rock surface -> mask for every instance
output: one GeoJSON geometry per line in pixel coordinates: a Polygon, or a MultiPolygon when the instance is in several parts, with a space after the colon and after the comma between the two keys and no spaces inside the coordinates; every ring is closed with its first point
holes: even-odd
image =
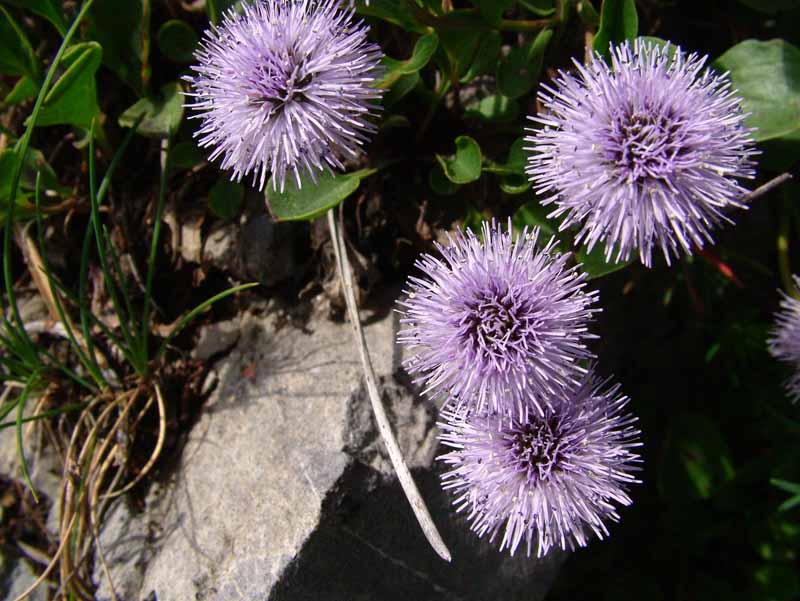
{"type": "MultiPolygon", "coordinates": [[[[481,600],[486,599],[536,601],[543,598],[564,556],[556,553],[541,560],[503,555],[470,533],[462,517],[451,512],[448,496],[440,490],[434,458],[436,453],[435,409],[396,380],[395,318],[390,314],[371,318],[366,332],[387,407],[406,458],[455,559],[449,565],[438,558],[425,541],[397,482],[375,428],[349,326],[315,316],[302,330],[279,322],[275,316],[242,318],[237,346],[214,366],[219,381],[179,458],[171,479],[151,486],[144,512],[135,512],[122,499],[107,514],[101,540],[118,598],[133,601],[297,601],[387,601],[439,599],[481,600]]],[[[94,562],[98,601],[112,598],[99,561],[94,562]]]]}

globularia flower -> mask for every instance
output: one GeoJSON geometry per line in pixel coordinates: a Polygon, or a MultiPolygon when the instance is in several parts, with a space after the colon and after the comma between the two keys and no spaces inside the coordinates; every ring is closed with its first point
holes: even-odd
{"type": "Polygon", "coordinates": [[[512,555],[523,544],[529,557],[533,550],[541,557],[554,545],[566,550],[585,546],[593,532],[600,539],[608,534],[606,522],[619,520],[615,504],[626,506],[632,503],[626,491],[629,484],[637,482],[632,473],[638,470],[639,457],[633,450],[640,445],[639,432],[634,426],[636,418],[623,412],[628,399],[618,393],[619,385],[607,388],[590,374],[575,392],[546,408],[544,415],[531,413],[519,419],[493,413],[458,412],[444,408],[441,441],[453,450],[439,457],[450,469],[442,477],[443,487],[454,492],[457,510],[466,514],[473,531],[492,542],[500,538],[500,550],[508,549],[512,555]]]}
{"type": "Polygon", "coordinates": [[[505,413],[520,412],[531,406],[541,413],[551,397],[563,388],[573,387],[586,371],[578,361],[592,357],[584,342],[592,337],[587,326],[594,310],[589,306],[597,300],[596,292],[586,292],[585,274],[576,267],[567,267],[568,255],[555,253],[555,239],[537,249],[538,229],[530,233],[526,230],[515,240],[511,232],[484,222],[481,240],[470,231],[451,237],[449,247],[437,246],[442,256],[423,255],[415,264],[425,276],[409,278],[406,298],[399,302],[403,328],[398,335],[399,342],[410,347],[415,354],[405,362],[406,369],[424,385],[426,394],[447,396],[457,407],[468,406],[505,413]]]}
{"type": "MultiPolygon", "coordinates": [[[[796,403],[800,398],[800,301],[782,292],[783,297],[780,303],[780,309],[775,316],[775,323],[768,340],[769,351],[777,359],[790,363],[794,369],[794,373],[789,379],[786,384],[787,391],[791,399],[796,403]]],[[[800,278],[794,276],[795,288],[800,287],[800,278]]]]}
{"type": "Polygon", "coordinates": [[[193,87],[191,108],[199,112],[202,125],[197,134],[200,146],[213,148],[210,159],[221,157],[221,168],[230,169],[236,182],[252,172],[254,185],[263,188],[268,172],[272,174],[273,186],[283,188],[288,173],[293,175],[299,187],[301,173],[315,174],[331,168],[342,169],[344,159],[357,157],[363,144],[375,129],[370,120],[381,91],[373,85],[378,78],[382,54],[378,46],[368,41],[366,24],[352,22],[353,10],[340,5],[339,0],[256,0],[244,6],[242,15],[230,10],[221,25],[208,31],[196,56],[195,74],[187,79],[193,87]]]}
{"type": "Polygon", "coordinates": [[[544,204],[555,203],[557,208],[548,216],[565,218],[560,227],[582,224],[577,240],[585,242],[589,249],[604,241],[606,260],[627,260],[636,248],[642,263],[650,267],[653,247],[660,248],[667,260],[711,240],[710,229],[729,219],[724,212],[731,207],[743,207],[742,197],[745,192],[736,179],[754,177],[752,131],[743,126],[744,113],[726,75],[716,75],[705,66],[706,58],[669,47],[663,48],[638,40],[631,49],[627,43],[612,49],[611,67],[597,55],[586,66],[575,61],[577,75],[561,72],[553,87],[543,86],[539,98],[546,111],[532,120],[542,125],[526,138],[531,152],[526,170],[544,204]]]}

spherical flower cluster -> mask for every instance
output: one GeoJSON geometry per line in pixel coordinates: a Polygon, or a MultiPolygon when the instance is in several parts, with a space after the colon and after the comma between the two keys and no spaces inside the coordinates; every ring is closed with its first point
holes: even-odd
{"type": "MultiPolygon", "coordinates": [[[[800,400],[800,300],[784,293],[780,305],[780,309],[775,316],[775,323],[768,340],[768,347],[771,354],[778,359],[790,363],[795,371],[786,384],[786,389],[793,402],[800,400]]],[[[800,278],[794,276],[795,288],[800,287],[800,278]]]]}
{"type": "Polygon", "coordinates": [[[377,45],[367,41],[367,25],[352,22],[353,9],[342,6],[338,0],[255,0],[245,5],[241,14],[229,10],[221,25],[208,31],[196,56],[195,75],[186,78],[192,87],[190,107],[195,110],[202,123],[197,134],[200,146],[212,148],[211,160],[221,157],[221,168],[230,169],[236,182],[252,172],[254,184],[263,189],[268,173],[272,174],[273,186],[283,188],[289,173],[300,187],[302,174],[307,173],[316,182],[316,174],[326,170],[343,168],[343,160],[359,157],[361,146],[376,129],[370,120],[377,109],[373,101],[380,98],[381,90],[373,86],[379,76],[382,53],[377,45]]]}
{"type": "Polygon", "coordinates": [[[526,171],[543,203],[557,205],[550,217],[564,217],[561,228],[582,224],[576,241],[586,243],[589,249],[604,241],[606,260],[627,260],[637,248],[642,263],[650,267],[653,248],[660,248],[667,262],[682,251],[690,255],[693,247],[712,240],[710,230],[724,221],[730,221],[726,209],[743,206],[742,197],[746,191],[736,180],[754,177],[752,157],[756,154],[750,130],[743,126],[744,113],[726,75],[716,75],[705,66],[706,58],[669,47],[663,48],[639,40],[631,47],[627,43],[612,49],[611,65],[597,55],[586,66],[575,62],[577,75],[561,72],[553,87],[544,86],[539,98],[546,111],[531,119],[541,125],[526,138],[531,152],[526,171]]]}
{"type": "Polygon", "coordinates": [[[566,550],[585,546],[592,533],[601,539],[609,533],[604,522],[619,520],[614,504],[629,505],[631,500],[626,491],[628,485],[637,481],[633,475],[640,460],[634,449],[640,445],[639,432],[633,425],[637,418],[623,412],[628,399],[618,393],[618,386],[602,389],[607,385],[588,375],[575,392],[546,408],[543,415],[532,412],[516,419],[494,412],[460,412],[444,409],[441,441],[453,450],[439,457],[450,469],[443,475],[443,486],[455,493],[457,510],[466,514],[473,531],[492,542],[499,537],[501,550],[508,549],[512,555],[523,544],[529,557],[533,550],[541,557],[554,545],[566,550]]]}
{"type": "Polygon", "coordinates": [[[409,346],[415,353],[404,365],[431,396],[443,395],[460,407],[468,405],[478,410],[487,409],[501,413],[522,412],[530,408],[542,414],[550,399],[579,382],[585,372],[578,361],[592,357],[584,343],[591,338],[588,328],[597,294],[585,290],[586,276],[576,267],[567,267],[569,256],[556,254],[554,239],[537,250],[538,230],[524,232],[516,239],[498,225],[483,223],[482,239],[471,232],[456,234],[449,247],[437,246],[442,256],[423,255],[416,265],[426,277],[410,277],[406,299],[399,301],[402,328],[398,336],[399,343],[409,346]]]}

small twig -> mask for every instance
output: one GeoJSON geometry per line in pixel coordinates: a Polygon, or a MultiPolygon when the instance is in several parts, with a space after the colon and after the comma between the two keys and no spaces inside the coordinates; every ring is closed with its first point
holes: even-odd
{"type": "Polygon", "coordinates": [[[793,174],[787,172],[777,176],[754,190],[744,195],[741,199],[742,202],[748,202],[766,194],[789,180],[793,179],[793,174]]]}
{"type": "Polygon", "coordinates": [[[399,481],[425,536],[438,555],[447,561],[451,561],[451,554],[441,537],[421,496],[405,461],[390,425],[379,391],[361,324],[355,297],[351,270],[342,233],[331,209],[326,213],[338,269],[351,324],[353,328],[355,341],[358,348],[370,401],[380,434],[388,451],[389,456],[399,481]]]}

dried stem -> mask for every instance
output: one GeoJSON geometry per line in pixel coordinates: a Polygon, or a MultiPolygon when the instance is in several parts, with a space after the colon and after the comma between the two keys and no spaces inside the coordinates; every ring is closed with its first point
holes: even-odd
{"type": "Polygon", "coordinates": [[[327,214],[328,223],[340,278],[351,324],[353,326],[355,342],[358,348],[370,401],[380,434],[386,446],[389,456],[402,488],[427,539],[438,555],[447,561],[451,561],[451,554],[441,537],[421,496],[405,461],[390,425],[378,388],[361,324],[355,297],[351,268],[346,252],[346,248],[341,230],[331,209],[327,214]]]}

